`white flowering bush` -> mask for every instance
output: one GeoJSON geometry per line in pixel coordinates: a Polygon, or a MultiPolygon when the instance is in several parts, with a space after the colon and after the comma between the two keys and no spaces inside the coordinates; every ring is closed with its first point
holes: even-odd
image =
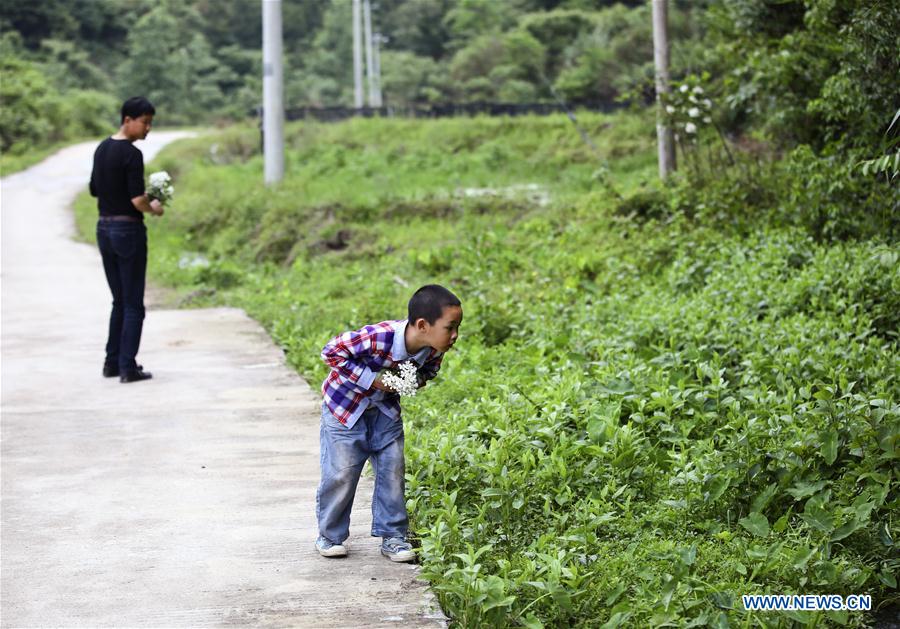
{"type": "Polygon", "coordinates": [[[689,76],[682,82],[673,82],[671,93],[663,95],[664,114],[666,121],[674,131],[679,142],[685,142],[696,143],[701,129],[706,126],[712,126],[712,111],[713,103],[707,96],[697,76],[689,76]]]}
{"type": "Polygon", "coordinates": [[[415,396],[419,387],[418,372],[417,366],[411,361],[406,361],[399,364],[397,370],[387,370],[381,374],[381,380],[384,385],[389,387],[401,396],[415,396]]]}
{"type": "Polygon", "coordinates": [[[671,91],[661,97],[662,109],[661,114],[667,125],[673,130],[676,143],[685,163],[694,176],[701,176],[702,171],[707,170],[711,174],[717,171],[724,162],[734,166],[734,156],[719,128],[713,118],[713,102],[709,97],[701,84],[707,78],[690,75],[680,82],[672,82],[671,91]],[[721,153],[717,155],[713,146],[717,137],[721,142],[719,149],[721,153]],[[701,146],[705,149],[701,153],[701,146]]]}
{"type": "Polygon", "coordinates": [[[149,174],[149,184],[147,188],[147,195],[152,199],[157,199],[164,205],[171,201],[174,195],[174,188],[170,175],[165,171],[160,171],[149,174]]]}

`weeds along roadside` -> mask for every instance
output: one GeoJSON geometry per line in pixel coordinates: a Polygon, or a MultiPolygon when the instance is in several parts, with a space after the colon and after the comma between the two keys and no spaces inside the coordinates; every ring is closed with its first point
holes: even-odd
{"type": "MultiPolygon", "coordinates": [[[[436,383],[407,407],[408,501],[423,556],[423,571],[459,626],[710,624],[771,624],[813,621],[812,615],[748,616],[739,610],[741,593],[871,593],[880,605],[896,604],[898,427],[897,338],[900,287],[895,240],[863,237],[830,240],[810,228],[803,196],[793,195],[785,165],[762,174],[764,193],[729,173],[704,185],[656,189],[652,126],[632,113],[580,118],[604,154],[623,201],[602,191],[598,161],[561,117],[430,121],[365,120],[336,125],[293,125],[288,133],[287,180],[277,191],[262,190],[257,131],[241,128],[171,147],[153,164],[175,176],[178,199],[162,221],[151,223],[151,276],[179,288],[185,305],[226,304],[243,307],[268,328],[293,365],[313,383],[324,375],[318,350],[333,333],[400,314],[412,289],[431,280],[447,283],[463,297],[466,311],[461,340],[436,383]]],[[[82,198],[76,208],[83,231],[93,231],[91,202],[82,198]]],[[[826,623],[861,624],[864,614],[828,613],[826,623]]]]}

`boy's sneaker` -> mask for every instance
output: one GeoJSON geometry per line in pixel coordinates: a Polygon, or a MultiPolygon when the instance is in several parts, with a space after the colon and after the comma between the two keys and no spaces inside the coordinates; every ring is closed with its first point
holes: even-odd
{"type": "Polygon", "coordinates": [[[347,556],[348,552],[346,547],[341,544],[334,544],[325,538],[321,536],[316,539],[315,545],[320,555],[324,557],[342,557],[347,556]]]}
{"type": "Polygon", "coordinates": [[[389,538],[384,538],[381,548],[381,553],[392,561],[397,562],[409,562],[415,560],[416,555],[411,546],[403,537],[391,537],[389,538]]]}

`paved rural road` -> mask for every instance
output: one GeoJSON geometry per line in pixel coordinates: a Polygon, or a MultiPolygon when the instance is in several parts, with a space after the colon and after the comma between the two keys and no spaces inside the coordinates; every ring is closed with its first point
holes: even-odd
{"type": "MultiPolygon", "coordinates": [[[[369,536],[371,480],[363,478],[354,510],[350,558],[326,560],[315,553],[315,490],[319,475],[318,394],[285,365],[282,354],[257,323],[237,309],[148,310],[139,361],[155,374],[153,381],[124,385],[100,375],[110,297],[96,248],[73,241],[74,223],[68,206],[88,182],[94,142],[66,148],[37,166],[0,181],[2,200],[2,411],[0,619],[2,627],[152,627],[246,626],[281,627],[394,627],[445,626],[444,618],[414,566],[389,562],[379,554],[378,539],[369,536]]],[[[140,146],[147,162],[164,144],[180,137],[177,132],[153,132],[140,146]]]]}

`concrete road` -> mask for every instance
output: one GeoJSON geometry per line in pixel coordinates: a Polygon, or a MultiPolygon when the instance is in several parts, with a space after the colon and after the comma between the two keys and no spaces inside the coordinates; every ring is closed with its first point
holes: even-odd
{"type": "MultiPolygon", "coordinates": [[[[371,479],[361,481],[353,517],[350,558],[328,560],[315,553],[315,489],[319,477],[318,394],[286,366],[281,352],[256,323],[238,309],[148,310],[139,362],[155,374],[152,381],[124,385],[100,375],[110,297],[96,248],[73,241],[74,223],[68,206],[88,181],[94,143],[69,147],[39,165],[0,181],[2,200],[2,371],[0,581],[0,626],[5,627],[404,627],[445,626],[444,618],[414,565],[391,563],[379,555],[379,540],[369,536],[371,479]]],[[[179,133],[154,131],[140,146],[147,161],[179,133]]]]}

